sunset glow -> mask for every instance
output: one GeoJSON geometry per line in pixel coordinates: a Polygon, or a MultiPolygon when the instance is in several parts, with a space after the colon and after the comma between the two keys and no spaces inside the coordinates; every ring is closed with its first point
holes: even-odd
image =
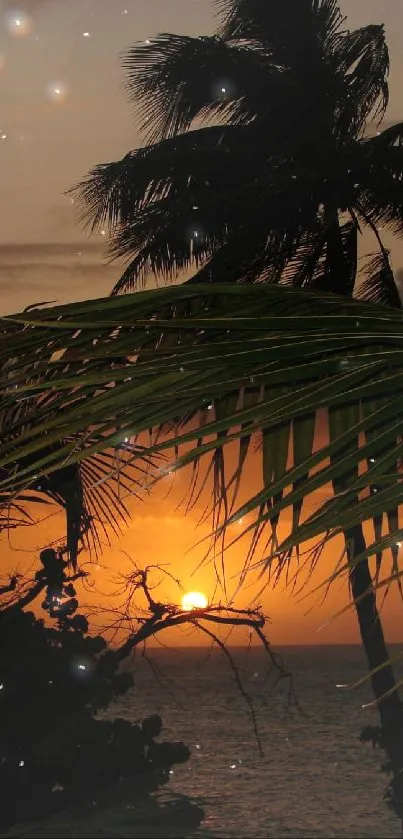
{"type": "Polygon", "coordinates": [[[187,592],[182,598],[182,608],[186,611],[190,611],[196,609],[204,609],[207,607],[208,603],[207,597],[203,593],[199,592],[187,592]]]}

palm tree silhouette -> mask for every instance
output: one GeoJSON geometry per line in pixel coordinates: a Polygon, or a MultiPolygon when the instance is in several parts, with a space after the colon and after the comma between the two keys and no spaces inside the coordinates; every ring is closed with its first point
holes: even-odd
{"type": "Polygon", "coordinates": [[[346,30],[337,0],[264,0],[218,0],[222,20],[214,36],[192,37],[164,34],[130,49],[123,59],[128,95],[135,104],[147,144],[116,162],[97,166],[72,190],[82,200],[82,218],[93,230],[109,224],[111,257],[125,258],[129,263],[112,291],[114,295],[140,286],[149,274],[169,280],[182,271],[193,271],[192,282],[284,282],[398,306],[400,301],[382,232],[384,228],[400,235],[403,223],[403,123],[368,135],[369,127],[382,120],[387,106],[389,58],[383,26],[370,25],[352,32],[346,30]],[[371,231],[377,252],[366,263],[357,283],[359,240],[364,231],[371,231]]]}

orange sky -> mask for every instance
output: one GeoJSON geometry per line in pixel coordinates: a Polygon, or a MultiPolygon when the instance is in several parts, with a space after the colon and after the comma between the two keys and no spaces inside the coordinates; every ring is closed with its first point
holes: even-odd
{"type": "MultiPolygon", "coordinates": [[[[2,169],[2,199],[0,210],[0,312],[8,313],[45,299],[65,302],[108,294],[119,273],[117,266],[106,266],[102,259],[105,241],[101,236],[90,241],[77,224],[74,207],[63,193],[97,162],[116,159],[140,143],[140,135],[122,90],[119,54],[136,40],[141,40],[161,31],[195,35],[213,32],[215,25],[211,0],[89,0],[35,0],[35,28],[27,39],[12,39],[3,24],[8,0],[0,0],[1,133],[6,136],[0,145],[2,169]],[[69,95],[58,105],[48,95],[49,85],[58,81],[67,85],[69,95]],[[87,29],[92,37],[82,38],[87,29]]],[[[174,574],[180,577],[185,588],[197,588],[211,594],[215,582],[212,568],[203,568],[192,578],[192,572],[201,557],[201,548],[185,554],[206,530],[197,529],[197,511],[187,516],[176,505],[184,490],[184,478],[176,477],[173,491],[164,501],[162,486],[145,504],[130,503],[133,518],[129,528],[104,551],[105,567],[93,572],[98,593],[83,594],[84,600],[109,602],[100,592],[111,591],[111,580],[126,563],[125,551],[140,563],[168,562],[174,574]]],[[[325,605],[317,606],[317,599],[302,603],[288,591],[266,591],[262,597],[264,610],[271,619],[269,635],[275,644],[358,642],[355,615],[347,614],[318,632],[318,628],[347,601],[347,585],[345,581],[334,587],[325,605]]],[[[403,79],[403,18],[400,0],[342,0],[341,5],[351,27],[384,21],[392,60],[389,120],[402,119],[401,94],[403,79]]],[[[41,547],[63,535],[63,516],[59,514],[37,528],[21,529],[0,542],[1,569],[29,565],[41,547]]],[[[390,640],[401,640],[401,605],[394,593],[388,600],[386,622],[390,640]]],[[[228,579],[242,564],[246,546],[240,544],[228,558],[228,579]]],[[[320,573],[323,578],[335,563],[334,548],[329,546],[322,560],[320,573]]],[[[260,485],[260,479],[251,468],[244,490],[256,491],[260,485]]],[[[393,244],[394,268],[403,267],[403,246],[393,244]]],[[[171,582],[160,588],[173,601],[177,595],[171,582]]],[[[240,596],[239,605],[246,605],[254,590],[245,589],[240,596]]],[[[196,639],[176,635],[173,643],[193,643],[196,639]]],[[[32,0],[22,0],[18,5],[32,8],[32,0]]],[[[238,633],[233,640],[245,641],[245,633],[238,633]]]]}
{"type": "MultiPolygon", "coordinates": [[[[92,590],[81,590],[80,602],[96,609],[101,606],[108,609],[123,599],[111,597],[119,585],[119,574],[130,571],[129,557],[140,566],[163,564],[172,576],[180,579],[184,591],[200,590],[216,602],[225,599],[222,590],[216,590],[216,577],[212,563],[197,568],[205,553],[206,545],[195,546],[198,541],[210,533],[209,523],[199,525],[198,520],[205,504],[206,496],[196,509],[186,515],[184,505],[180,506],[188,485],[188,475],[178,474],[164,478],[144,502],[133,500],[128,503],[132,516],[130,525],[123,529],[121,538],[111,538],[111,546],[105,548],[99,564],[86,565],[90,557],[81,554],[80,564],[91,571],[92,590]]],[[[347,582],[344,578],[334,584],[330,594],[323,603],[322,591],[302,600],[299,592],[285,589],[285,582],[274,589],[269,586],[260,594],[259,602],[268,618],[267,633],[273,645],[359,643],[355,616],[350,612],[332,620],[333,615],[348,603],[347,582]]],[[[50,507],[44,511],[45,519],[41,525],[11,532],[8,541],[4,536],[0,543],[3,569],[36,571],[36,558],[40,549],[55,539],[64,540],[64,515],[56,510],[49,519],[50,507]]],[[[333,570],[341,555],[342,544],[335,541],[326,547],[317,569],[304,590],[305,594],[325,579],[333,570]]],[[[235,590],[239,572],[244,562],[249,540],[245,537],[226,555],[226,577],[229,595],[235,590]]],[[[401,641],[401,604],[394,590],[388,598],[384,612],[385,623],[389,641],[401,641]]],[[[179,603],[182,592],[167,574],[152,571],[151,580],[155,583],[161,580],[156,597],[162,601],[179,603]]],[[[240,495],[240,502],[260,487],[256,454],[251,460],[240,495]]],[[[247,582],[234,604],[244,608],[253,603],[264,582],[256,582],[256,572],[247,582]]],[[[203,644],[205,640],[197,634],[177,630],[163,636],[164,643],[179,645],[203,644]]],[[[231,637],[232,643],[246,644],[248,638],[247,629],[238,629],[231,637]]],[[[290,518],[286,516],[279,530],[280,539],[287,534],[290,518]]],[[[236,534],[240,525],[232,525],[231,534],[236,534]]],[[[324,499],[323,493],[314,503],[324,499]]],[[[312,504],[306,512],[313,512],[312,504]]],[[[244,519],[242,525],[249,523],[244,519]]]]}

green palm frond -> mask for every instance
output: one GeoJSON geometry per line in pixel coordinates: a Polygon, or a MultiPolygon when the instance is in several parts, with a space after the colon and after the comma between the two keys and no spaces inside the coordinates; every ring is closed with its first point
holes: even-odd
{"type": "MultiPolygon", "coordinates": [[[[248,565],[255,563],[258,535],[268,543],[260,558],[271,571],[288,566],[294,551],[307,542],[325,542],[351,530],[355,523],[373,523],[374,535],[367,538],[366,556],[378,556],[389,548],[396,567],[396,544],[401,534],[398,516],[403,491],[401,480],[401,424],[403,368],[403,319],[399,312],[330,295],[300,291],[286,287],[249,285],[203,286],[196,285],[157,290],[67,306],[2,320],[0,363],[10,352],[22,362],[15,367],[14,380],[21,399],[33,394],[39,403],[46,394],[46,408],[28,413],[27,432],[10,427],[14,440],[1,449],[0,468],[9,472],[0,481],[0,491],[20,495],[43,473],[50,476],[65,462],[72,464],[118,446],[128,437],[128,459],[134,464],[171,452],[170,469],[180,469],[210,457],[215,487],[215,540],[237,541],[245,532],[255,541],[248,565]],[[262,477],[262,488],[241,505],[234,496],[251,451],[250,438],[259,434],[262,477]],[[33,348],[38,359],[35,383],[28,384],[22,368],[33,348]],[[231,475],[223,472],[229,445],[239,442],[239,459],[231,475]],[[314,448],[314,421],[327,424],[330,440],[314,448]],[[278,538],[278,521],[289,511],[294,525],[285,539],[278,538]],[[140,447],[141,435],[153,427],[157,433],[150,446],[140,447]],[[69,346],[69,366],[54,354],[69,346]],[[248,516],[248,522],[232,536],[231,525],[248,516]],[[323,501],[323,492],[333,484],[334,496],[323,501]],[[55,438],[64,441],[49,455],[49,446],[55,438]],[[309,513],[310,499],[315,499],[315,513],[309,513]]],[[[7,407],[7,393],[1,403],[7,407]]]]}
{"type": "MultiPolygon", "coordinates": [[[[116,455],[104,451],[75,463],[61,462],[57,470],[48,473],[44,470],[30,481],[29,492],[19,494],[17,499],[9,492],[0,495],[0,529],[8,530],[21,524],[33,523],[33,505],[38,508],[50,500],[66,511],[66,546],[69,559],[75,567],[80,544],[99,552],[101,548],[100,531],[109,542],[109,532],[120,533],[122,525],[128,521],[128,512],[122,497],[129,492],[134,495],[139,484],[148,468],[147,458],[135,467],[116,455]]],[[[34,394],[24,399],[18,392],[18,376],[25,376],[27,383],[35,383],[38,379],[40,362],[38,356],[30,374],[26,357],[24,362],[15,356],[2,365],[6,398],[0,406],[0,427],[3,452],[10,452],[12,459],[5,459],[0,467],[0,475],[4,484],[8,485],[15,469],[30,469],[35,463],[35,455],[30,451],[16,463],[12,453],[16,436],[30,437],[32,416],[52,418],[53,412],[51,393],[43,394],[38,400],[34,394]]],[[[48,434],[45,441],[44,456],[57,459],[59,450],[66,445],[74,446],[74,439],[67,436],[62,440],[55,435],[51,441],[48,434]]]]}

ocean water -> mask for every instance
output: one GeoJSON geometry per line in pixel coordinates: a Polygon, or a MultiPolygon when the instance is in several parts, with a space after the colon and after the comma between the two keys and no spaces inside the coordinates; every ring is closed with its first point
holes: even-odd
{"type": "Polygon", "coordinates": [[[383,800],[388,778],[379,770],[385,753],[359,742],[359,734],[364,725],[377,722],[376,709],[361,707],[373,699],[369,682],[354,689],[336,688],[337,684],[352,684],[366,674],[365,660],[359,647],[300,647],[280,649],[285,667],[292,673],[293,685],[300,707],[289,701],[289,683],[284,680],[275,687],[267,656],[262,650],[232,650],[245,690],[253,702],[263,754],[258,749],[250,709],[240,691],[228,662],[221,652],[198,649],[148,650],[146,661],[139,653],[135,661],[135,688],[119,703],[119,713],[135,721],[150,713],[160,713],[164,723],[164,740],[184,740],[192,752],[190,763],[174,768],[169,790],[192,796],[205,809],[206,819],[198,835],[220,839],[299,837],[314,839],[334,837],[401,837],[399,822],[383,800]]]}

